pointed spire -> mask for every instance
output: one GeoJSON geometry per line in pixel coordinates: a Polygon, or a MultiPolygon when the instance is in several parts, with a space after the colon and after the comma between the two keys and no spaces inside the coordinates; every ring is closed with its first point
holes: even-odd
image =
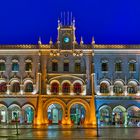
{"type": "Polygon", "coordinates": [[[65,10],[64,12],[64,18],[63,16],[64,20],[64,23],[63,23],[65,27],[65,17],[66,19],[65,14],[65,10]]]}
{"type": "Polygon", "coordinates": [[[72,25],[72,11],[71,13],[70,17],[71,15],[70,20],[70,25],[72,25]]]}
{"type": "Polygon", "coordinates": [[[60,19],[58,17],[58,26],[60,26],[61,22],[60,24],[60,19]]]}
{"type": "Polygon", "coordinates": [[[92,45],[95,44],[94,35],[92,38],[92,44],[91,42],[92,45]]]}
{"type": "Polygon", "coordinates": [[[51,36],[50,39],[49,44],[52,45],[53,43],[51,36]]]}
{"type": "Polygon", "coordinates": [[[80,45],[83,45],[84,41],[83,43],[83,37],[81,35],[80,45]]]}
{"type": "Polygon", "coordinates": [[[67,13],[67,25],[69,25],[69,10],[67,13]]]}
{"type": "Polygon", "coordinates": [[[75,18],[73,18],[72,23],[72,24],[75,28],[75,18]]]}
{"type": "Polygon", "coordinates": [[[39,37],[38,44],[41,45],[42,44],[41,39],[41,37],[39,37]]]}

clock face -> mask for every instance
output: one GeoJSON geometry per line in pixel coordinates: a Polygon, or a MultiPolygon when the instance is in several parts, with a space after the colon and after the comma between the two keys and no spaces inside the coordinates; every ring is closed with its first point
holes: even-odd
{"type": "Polygon", "coordinates": [[[69,43],[70,42],[70,38],[68,37],[64,37],[64,43],[69,43]]]}

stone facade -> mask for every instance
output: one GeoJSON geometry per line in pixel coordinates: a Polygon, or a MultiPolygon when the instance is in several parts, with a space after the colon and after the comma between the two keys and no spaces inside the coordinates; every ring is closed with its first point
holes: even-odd
{"type": "Polygon", "coordinates": [[[78,124],[79,122],[83,124],[96,124],[95,109],[93,89],[94,87],[94,81],[91,75],[93,75],[92,70],[92,57],[93,51],[91,46],[84,45],[82,39],[79,45],[76,41],[75,32],[75,21],[73,20],[70,25],[62,25],[61,21],[58,21],[58,39],[56,43],[53,43],[51,39],[48,45],[42,44],[40,38],[37,45],[0,45],[0,92],[1,90],[0,99],[0,107],[1,123],[12,123],[18,120],[20,123],[47,124],[57,123],[58,124],[78,124]]]}

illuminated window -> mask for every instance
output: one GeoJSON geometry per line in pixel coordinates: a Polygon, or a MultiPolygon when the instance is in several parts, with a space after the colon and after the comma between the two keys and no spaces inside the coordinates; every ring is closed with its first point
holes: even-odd
{"type": "Polygon", "coordinates": [[[0,71],[5,71],[6,69],[6,67],[4,62],[0,62],[0,71]]]}
{"type": "Polygon", "coordinates": [[[121,61],[117,61],[115,64],[115,71],[117,72],[122,71],[122,62],[121,61]]]}
{"type": "Polygon", "coordinates": [[[113,88],[113,92],[116,93],[123,93],[124,89],[122,84],[118,83],[116,83],[113,88]]]}
{"type": "Polygon", "coordinates": [[[51,84],[51,93],[55,93],[53,94],[59,93],[59,84],[55,82],[51,84]]]}
{"type": "Polygon", "coordinates": [[[5,82],[1,82],[0,85],[0,92],[6,92],[7,90],[7,86],[5,82]]]}
{"type": "Polygon", "coordinates": [[[101,83],[100,88],[100,93],[109,93],[109,88],[107,84],[105,83],[101,83]]]}
{"type": "Polygon", "coordinates": [[[13,62],[12,65],[12,71],[17,72],[19,71],[19,66],[18,62],[13,62]]]}
{"type": "Polygon", "coordinates": [[[73,88],[74,93],[78,93],[77,94],[81,93],[81,84],[79,83],[75,83],[74,86],[74,90],[73,88]]]}
{"type": "Polygon", "coordinates": [[[103,60],[101,64],[101,70],[104,71],[108,71],[108,61],[107,60],[103,60]]]}
{"type": "Polygon", "coordinates": [[[136,61],[130,61],[129,64],[129,71],[132,72],[136,71],[136,61]]]}
{"type": "Polygon", "coordinates": [[[16,83],[13,83],[12,88],[12,92],[20,92],[20,84],[18,82],[14,82],[16,83]]]}
{"type": "Polygon", "coordinates": [[[27,83],[25,86],[25,92],[33,92],[33,84],[31,83],[27,83]]]}
{"type": "Polygon", "coordinates": [[[65,93],[70,93],[70,84],[68,83],[64,83],[62,87],[62,92],[65,93]]]}
{"type": "Polygon", "coordinates": [[[76,62],[75,65],[75,72],[80,72],[81,70],[81,64],[78,62],[76,62]]]}
{"type": "Polygon", "coordinates": [[[127,92],[131,94],[133,94],[137,93],[137,84],[131,83],[129,83],[127,88],[127,92]]]}
{"type": "Polygon", "coordinates": [[[25,65],[25,71],[32,71],[32,63],[30,62],[26,62],[25,65]]]}
{"type": "Polygon", "coordinates": [[[52,62],[52,71],[56,72],[57,70],[58,72],[58,63],[56,62],[52,62]]]}
{"type": "Polygon", "coordinates": [[[68,72],[69,70],[69,63],[68,62],[64,62],[64,67],[63,65],[64,69],[64,72],[68,72]]]}

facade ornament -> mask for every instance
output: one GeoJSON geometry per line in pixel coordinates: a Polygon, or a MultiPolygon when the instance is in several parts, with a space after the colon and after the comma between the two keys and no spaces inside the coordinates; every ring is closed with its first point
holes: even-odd
{"type": "Polygon", "coordinates": [[[61,25],[60,19],[58,19],[58,27],[62,26],[61,25]]]}
{"type": "Polygon", "coordinates": [[[84,43],[83,40],[83,37],[81,37],[80,43],[81,47],[84,43]]]}
{"type": "Polygon", "coordinates": [[[39,36],[38,45],[41,45],[42,44],[41,40],[41,36],[40,38],[39,36]]]}
{"type": "Polygon", "coordinates": [[[51,36],[50,39],[49,44],[52,45],[53,43],[51,36]]]}
{"type": "Polygon", "coordinates": [[[95,44],[94,35],[92,38],[92,43],[90,44],[94,45],[95,44]]]}
{"type": "Polygon", "coordinates": [[[59,50],[55,51],[52,50],[50,53],[50,56],[53,56],[51,57],[56,56],[60,56],[60,51],[59,50]]]}

